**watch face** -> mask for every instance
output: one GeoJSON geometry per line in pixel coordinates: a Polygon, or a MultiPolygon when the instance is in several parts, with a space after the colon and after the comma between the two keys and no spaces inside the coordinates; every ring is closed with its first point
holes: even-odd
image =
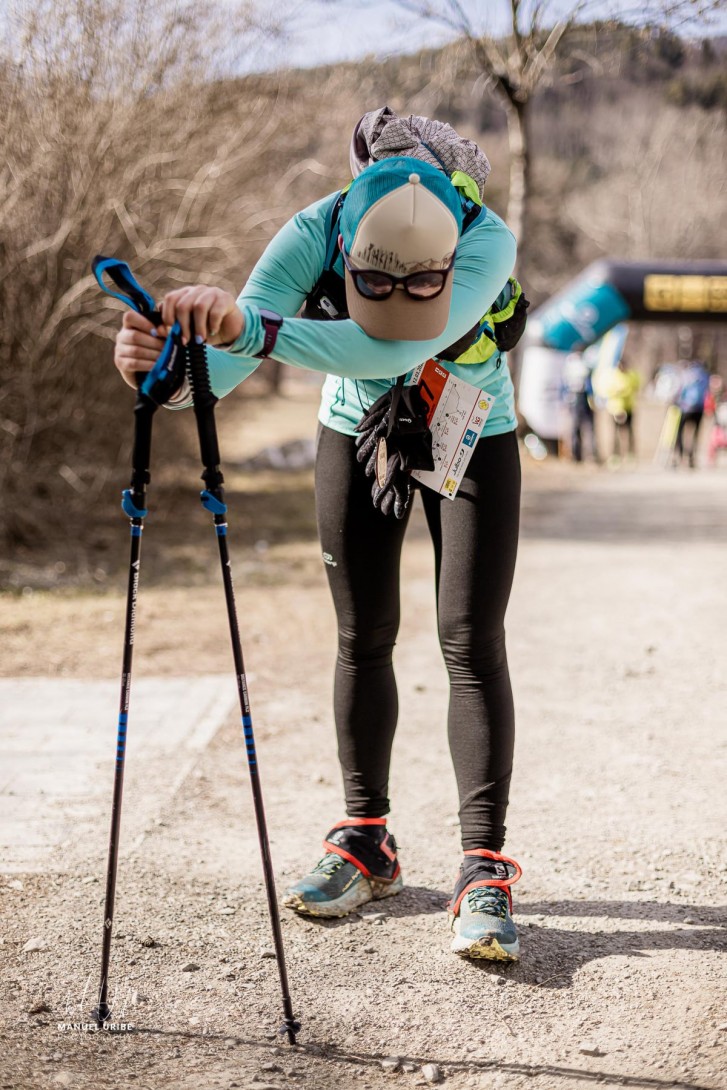
{"type": "Polygon", "coordinates": [[[260,315],[262,320],[278,327],[282,325],[283,320],[281,316],[275,312],[265,309],[260,309],[260,315]]]}

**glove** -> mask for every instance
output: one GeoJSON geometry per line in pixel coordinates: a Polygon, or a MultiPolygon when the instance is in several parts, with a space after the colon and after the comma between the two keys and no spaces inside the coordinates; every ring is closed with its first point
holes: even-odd
{"type": "MultiPolygon", "coordinates": [[[[409,472],[402,468],[400,452],[396,451],[388,455],[384,472],[383,483],[379,483],[376,469],[378,450],[375,448],[366,466],[366,475],[372,478],[372,499],[374,507],[380,509],[384,515],[388,515],[392,510],[397,519],[403,518],[409,504],[411,493],[411,480],[409,472]]],[[[382,438],[382,442],[387,443],[386,439],[382,438]]]]}
{"type": "Polygon", "coordinates": [[[357,460],[365,465],[365,475],[372,479],[372,502],[386,515],[393,510],[395,517],[402,518],[407,510],[411,493],[410,471],[414,469],[433,470],[432,437],[427,422],[427,406],[417,386],[404,387],[399,385],[380,397],[365,414],[357,426],[357,460]],[[399,392],[392,415],[392,407],[397,388],[399,392]]]}
{"type": "Polygon", "coordinates": [[[503,352],[510,351],[518,343],[524,332],[527,319],[527,308],[531,305],[522,291],[516,302],[512,315],[508,318],[501,321],[493,320],[494,336],[498,349],[503,352]]]}

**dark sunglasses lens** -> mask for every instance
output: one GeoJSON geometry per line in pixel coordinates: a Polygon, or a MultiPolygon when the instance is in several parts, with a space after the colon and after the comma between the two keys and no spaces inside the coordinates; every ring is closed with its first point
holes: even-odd
{"type": "Polygon", "coordinates": [[[409,294],[417,298],[430,298],[439,294],[442,290],[445,279],[445,273],[441,271],[432,271],[411,275],[406,282],[406,288],[409,294]]]}
{"type": "Polygon", "coordinates": [[[362,294],[371,298],[383,298],[391,294],[394,286],[391,278],[384,274],[379,274],[375,272],[358,272],[356,276],[356,285],[362,294]]]}

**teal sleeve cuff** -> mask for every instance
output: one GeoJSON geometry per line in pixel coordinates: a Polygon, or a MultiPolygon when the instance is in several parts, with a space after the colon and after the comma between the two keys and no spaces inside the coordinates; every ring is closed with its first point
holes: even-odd
{"type": "Polygon", "coordinates": [[[239,299],[238,305],[243,317],[243,328],[238,338],[227,348],[228,352],[236,356],[249,357],[255,357],[256,353],[263,349],[265,338],[265,333],[258,306],[239,299]]]}
{"type": "Polygon", "coordinates": [[[233,354],[231,350],[222,350],[208,346],[207,351],[207,358],[212,392],[219,398],[224,397],[256,370],[262,361],[257,358],[247,358],[241,355],[233,354]]]}

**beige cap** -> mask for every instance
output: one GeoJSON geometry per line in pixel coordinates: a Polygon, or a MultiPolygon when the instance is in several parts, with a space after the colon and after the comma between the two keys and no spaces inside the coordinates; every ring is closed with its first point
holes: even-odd
{"type": "MultiPolygon", "coordinates": [[[[450,208],[421,181],[420,173],[411,171],[402,185],[390,190],[369,206],[358,221],[351,244],[346,247],[351,265],[356,269],[369,269],[397,276],[434,269],[445,269],[451,264],[459,236],[459,225],[450,208]]],[[[400,284],[396,286],[391,296],[383,300],[369,299],[358,292],[347,269],[345,275],[347,305],[350,317],[371,337],[388,340],[428,340],[438,337],[446,327],[449,317],[453,280],[453,274],[448,275],[443,292],[432,299],[413,299],[400,284]]],[[[437,172],[448,186],[447,178],[437,172]]]]}

